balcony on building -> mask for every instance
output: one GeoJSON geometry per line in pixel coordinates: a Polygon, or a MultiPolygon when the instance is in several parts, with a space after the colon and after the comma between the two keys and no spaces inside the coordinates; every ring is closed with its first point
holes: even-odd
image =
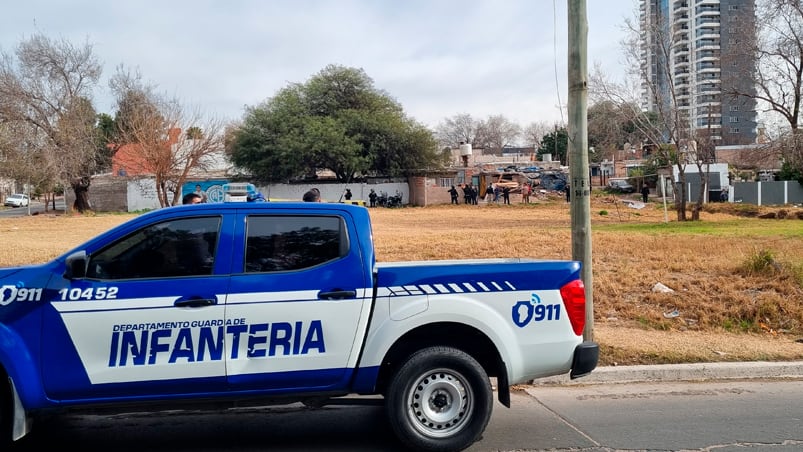
{"type": "Polygon", "coordinates": [[[698,108],[706,107],[710,108],[715,107],[721,107],[721,101],[718,96],[714,96],[700,95],[702,96],[697,96],[696,101],[698,108]]]}
{"type": "Polygon", "coordinates": [[[698,18],[695,22],[695,30],[703,28],[712,28],[721,29],[720,17],[718,16],[713,16],[698,18]]]}
{"type": "Polygon", "coordinates": [[[699,85],[698,83],[698,93],[701,95],[712,95],[717,96],[722,94],[721,87],[717,84],[709,84],[699,85]]]}
{"type": "Polygon", "coordinates": [[[702,27],[695,31],[695,39],[720,39],[720,29],[715,27],[702,27]]]}
{"type": "Polygon", "coordinates": [[[719,15],[720,11],[720,6],[719,1],[712,1],[708,2],[699,2],[695,8],[695,15],[699,16],[704,15],[709,15],[714,14],[719,15]]]}
{"type": "Polygon", "coordinates": [[[675,83],[678,87],[681,84],[688,85],[688,80],[684,83],[680,82],[682,77],[690,75],[690,72],[687,65],[681,67],[675,67],[672,74],[675,79],[675,83]]]}
{"type": "Polygon", "coordinates": [[[698,39],[695,43],[695,48],[697,51],[712,50],[720,50],[720,46],[721,44],[719,39],[698,39]]]}
{"type": "Polygon", "coordinates": [[[690,63],[689,59],[687,57],[678,55],[674,60],[674,64],[676,68],[683,67],[688,69],[688,67],[690,63]]]}
{"type": "Polygon", "coordinates": [[[673,10],[674,14],[677,14],[683,12],[688,12],[689,7],[688,2],[687,0],[678,0],[680,1],[675,1],[673,4],[673,10]]]}
{"type": "Polygon", "coordinates": [[[720,109],[718,108],[702,107],[697,109],[696,118],[719,118],[720,123],[721,121],[722,114],[720,109]]]}
{"type": "Polygon", "coordinates": [[[678,26],[674,27],[673,34],[673,38],[675,41],[683,39],[684,40],[689,40],[689,27],[685,24],[682,26],[678,26]]]}

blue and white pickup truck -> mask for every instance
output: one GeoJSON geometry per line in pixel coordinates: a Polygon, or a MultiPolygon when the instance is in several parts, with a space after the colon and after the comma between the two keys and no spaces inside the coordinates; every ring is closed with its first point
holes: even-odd
{"type": "Polygon", "coordinates": [[[560,374],[581,377],[593,371],[598,361],[598,344],[583,339],[586,300],[578,261],[498,259],[376,263],[369,212],[365,207],[331,203],[257,203],[231,202],[170,207],[140,215],[44,264],[0,269],[0,424],[5,444],[27,435],[40,415],[100,409],[118,411],[191,408],[200,403],[255,405],[301,403],[317,405],[383,400],[389,421],[403,446],[420,450],[462,450],[478,440],[489,422],[493,404],[493,377],[499,402],[509,407],[511,385],[560,374]]]}

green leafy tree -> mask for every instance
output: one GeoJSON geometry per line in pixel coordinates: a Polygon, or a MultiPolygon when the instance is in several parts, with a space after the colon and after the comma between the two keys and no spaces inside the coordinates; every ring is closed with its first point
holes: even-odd
{"type": "Polygon", "coordinates": [[[98,150],[96,156],[96,166],[99,171],[103,172],[107,172],[111,170],[112,162],[112,158],[114,154],[119,147],[117,136],[115,122],[114,118],[110,115],[105,113],[98,113],[96,119],[97,146],[98,150]]]}
{"type": "Polygon", "coordinates": [[[432,135],[425,127],[406,117],[400,105],[386,93],[375,88],[372,81],[363,70],[333,65],[329,65],[305,83],[296,83],[283,88],[273,97],[255,107],[248,108],[242,122],[230,135],[226,145],[233,164],[251,173],[253,179],[264,182],[274,182],[303,177],[314,177],[318,170],[328,169],[334,172],[338,180],[348,182],[357,177],[373,174],[396,176],[405,175],[414,170],[439,167],[443,160],[432,135]]]}
{"type": "Polygon", "coordinates": [[[783,162],[780,170],[777,174],[778,180],[785,181],[790,181],[794,180],[798,181],[803,186],[803,172],[800,167],[794,165],[789,162],[783,162]]]}
{"type": "Polygon", "coordinates": [[[551,132],[544,136],[538,149],[538,155],[541,156],[544,154],[552,154],[552,159],[560,161],[562,165],[567,165],[568,136],[566,128],[561,128],[551,132]]]}

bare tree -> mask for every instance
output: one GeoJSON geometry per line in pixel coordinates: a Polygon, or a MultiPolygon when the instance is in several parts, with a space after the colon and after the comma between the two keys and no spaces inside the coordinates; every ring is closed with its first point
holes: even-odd
{"type": "MultiPolygon", "coordinates": [[[[686,165],[696,157],[693,126],[689,116],[689,99],[693,98],[694,89],[687,75],[676,75],[669,63],[674,57],[683,58],[673,53],[672,28],[659,20],[654,24],[646,20],[640,23],[627,19],[626,24],[628,34],[622,44],[630,70],[629,77],[623,84],[612,81],[597,67],[590,78],[589,88],[590,98],[593,103],[607,101],[613,103],[633,126],[635,130],[654,151],[656,158],[674,165],[678,174],[678,194],[675,198],[675,207],[678,221],[686,221],[686,165]],[[660,63],[653,65],[660,73],[652,74],[646,71],[652,65],[642,63],[644,52],[648,53],[660,63]],[[644,109],[648,104],[651,108],[649,112],[644,109]],[[647,40],[645,48],[645,35],[647,40]]],[[[693,212],[692,220],[699,218],[697,213],[704,200],[698,197],[697,208],[693,212]]]]}
{"type": "Polygon", "coordinates": [[[0,169],[0,174],[17,182],[22,183],[29,195],[33,195],[33,190],[42,190],[52,186],[53,181],[57,179],[57,169],[52,158],[52,155],[42,143],[46,139],[40,130],[27,123],[19,121],[4,123],[0,128],[0,161],[4,161],[0,169]]]}
{"type": "Polygon", "coordinates": [[[502,115],[493,115],[484,120],[479,122],[476,129],[475,139],[473,144],[478,147],[484,149],[488,149],[496,153],[501,153],[502,148],[515,145],[521,133],[521,127],[517,124],[513,123],[502,115]]]}
{"type": "Polygon", "coordinates": [[[117,98],[118,112],[117,120],[118,135],[124,143],[134,145],[139,148],[143,168],[137,168],[141,172],[148,172],[153,175],[161,207],[180,204],[181,188],[193,172],[205,171],[224,151],[224,129],[222,120],[206,118],[200,111],[187,109],[176,99],[157,94],[152,86],[145,85],[138,73],[131,73],[121,66],[110,82],[111,87],[117,98]]]}
{"type": "Polygon", "coordinates": [[[542,139],[546,135],[557,129],[557,125],[551,125],[545,122],[532,122],[525,127],[522,132],[522,138],[524,143],[537,149],[541,146],[542,139]]]}
{"type": "Polygon", "coordinates": [[[608,100],[602,100],[589,106],[588,111],[588,145],[595,150],[588,158],[592,161],[599,162],[606,158],[614,160],[616,150],[624,148],[625,143],[636,144],[640,143],[643,138],[633,127],[630,113],[639,109],[632,106],[623,107],[608,100]]]}
{"type": "Polygon", "coordinates": [[[455,148],[461,143],[474,145],[474,143],[479,123],[472,118],[470,114],[462,113],[446,119],[436,127],[435,135],[439,143],[442,147],[448,147],[455,148]]]}
{"type": "Polygon", "coordinates": [[[101,68],[92,51],[92,46],[87,43],[77,46],[66,40],[52,40],[40,34],[36,34],[29,39],[21,42],[15,51],[16,59],[3,51],[0,61],[0,123],[23,123],[32,128],[26,146],[16,150],[29,156],[19,161],[38,161],[38,165],[30,170],[41,170],[40,176],[46,175],[52,165],[56,165],[56,180],[71,185],[76,197],[74,208],[81,212],[90,208],[87,195],[97,150],[97,135],[93,131],[95,116],[91,103],[91,93],[101,74],[101,68]]]}

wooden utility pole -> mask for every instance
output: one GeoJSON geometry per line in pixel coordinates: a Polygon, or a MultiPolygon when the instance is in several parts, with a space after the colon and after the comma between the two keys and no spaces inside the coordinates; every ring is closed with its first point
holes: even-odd
{"type": "Polygon", "coordinates": [[[594,327],[592,258],[590,211],[591,184],[588,157],[587,114],[587,34],[588,30],[586,0],[568,0],[568,138],[570,169],[570,209],[572,228],[572,259],[583,262],[581,274],[585,288],[586,298],[586,323],[584,333],[584,340],[592,340],[594,327]]]}

